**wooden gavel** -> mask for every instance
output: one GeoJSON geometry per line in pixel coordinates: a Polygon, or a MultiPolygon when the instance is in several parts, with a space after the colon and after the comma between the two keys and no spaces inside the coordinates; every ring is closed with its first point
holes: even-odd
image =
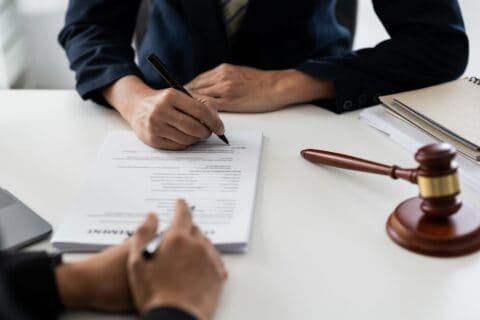
{"type": "Polygon", "coordinates": [[[419,196],[404,201],[394,210],[387,223],[387,231],[390,237],[400,245],[412,251],[433,256],[455,256],[470,253],[480,249],[480,210],[468,204],[463,204],[458,198],[460,191],[458,175],[458,166],[454,160],[457,151],[448,144],[433,144],[420,148],[414,156],[419,165],[416,169],[405,169],[394,165],[390,166],[342,154],[319,150],[309,149],[301,151],[301,155],[306,159],[312,162],[340,168],[390,176],[394,179],[403,179],[419,186],[419,196]]]}

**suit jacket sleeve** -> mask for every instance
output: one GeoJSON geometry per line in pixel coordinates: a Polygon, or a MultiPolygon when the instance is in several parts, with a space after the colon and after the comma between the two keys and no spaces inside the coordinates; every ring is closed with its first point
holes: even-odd
{"type": "MultiPolygon", "coordinates": [[[[10,301],[14,303],[17,310],[21,310],[24,314],[28,314],[27,318],[38,319],[56,319],[64,307],[60,299],[55,280],[53,269],[54,259],[45,253],[18,253],[20,254],[0,256],[2,263],[1,267],[6,284],[4,289],[10,301]]],[[[15,318],[12,314],[12,319],[15,318]]]]}
{"type": "Polygon", "coordinates": [[[456,0],[373,0],[375,10],[391,38],[372,48],[366,48],[340,56],[324,57],[314,57],[298,66],[297,69],[321,79],[333,81],[336,89],[336,99],[329,106],[329,110],[340,113],[378,103],[377,97],[381,95],[424,87],[455,79],[463,73],[468,59],[468,40],[465,32],[460,9],[456,0]]]}
{"type": "MultiPolygon", "coordinates": [[[[40,252],[38,253],[23,253],[8,255],[0,255],[0,268],[2,278],[0,282],[0,291],[8,295],[3,301],[0,301],[0,316],[7,311],[9,319],[57,319],[60,314],[65,308],[60,298],[54,274],[54,267],[56,258],[49,256],[45,253],[40,252]],[[6,298],[8,298],[8,306],[2,304],[7,303],[6,298]],[[4,288],[2,281],[6,282],[4,288]],[[8,307],[8,311],[3,309],[8,307]]],[[[160,307],[154,309],[142,316],[142,320],[196,320],[193,316],[177,308],[171,307],[160,307]]]]}
{"type": "Polygon", "coordinates": [[[142,320],[196,320],[196,318],[189,314],[179,309],[172,307],[159,307],[161,308],[154,309],[142,316],[142,320]]]}
{"type": "Polygon", "coordinates": [[[91,99],[100,104],[107,104],[98,90],[111,84],[120,78],[127,75],[135,75],[142,77],[140,71],[134,61],[135,55],[132,45],[132,40],[139,6],[141,1],[137,0],[70,0],[65,21],[65,26],[59,36],[59,41],[66,52],[72,69],[76,72],[77,90],[83,99],[91,99]]]}

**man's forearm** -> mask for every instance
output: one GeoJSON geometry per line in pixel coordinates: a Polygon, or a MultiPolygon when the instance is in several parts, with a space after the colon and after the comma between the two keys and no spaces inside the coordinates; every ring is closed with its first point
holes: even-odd
{"type": "MultiPolygon", "coordinates": [[[[85,264],[82,269],[81,263],[75,264],[62,264],[55,269],[55,275],[57,287],[60,295],[61,300],[68,309],[95,309],[95,302],[93,301],[95,294],[95,290],[90,287],[92,280],[84,270],[85,264]]],[[[163,319],[176,320],[196,320],[193,316],[186,312],[177,308],[173,307],[158,306],[143,315],[140,319],[151,320],[159,320],[163,319]]],[[[113,302],[111,307],[113,308],[113,302]]]]}
{"type": "Polygon", "coordinates": [[[335,89],[332,82],[318,79],[302,72],[293,69],[291,70],[274,71],[272,76],[276,79],[274,82],[273,93],[278,105],[291,105],[305,103],[318,100],[326,100],[335,98],[335,89]]]}
{"type": "Polygon", "coordinates": [[[128,121],[132,115],[135,107],[140,100],[145,97],[154,93],[155,90],[146,85],[138,76],[128,75],[116,81],[116,82],[102,90],[102,94],[109,104],[113,106],[122,116],[122,117],[128,121]]]}
{"type": "Polygon", "coordinates": [[[91,291],[89,288],[89,282],[82,270],[74,264],[62,264],[55,269],[55,277],[58,290],[61,300],[66,307],[70,309],[75,309],[86,308],[91,306],[88,300],[91,296],[91,291]]]}

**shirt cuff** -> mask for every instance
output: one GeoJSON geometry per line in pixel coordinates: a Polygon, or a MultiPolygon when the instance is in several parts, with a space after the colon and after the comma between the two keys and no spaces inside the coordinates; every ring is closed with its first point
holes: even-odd
{"type": "Polygon", "coordinates": [[[57,257],[51,257],[45,253],[21,253],[6,257],[5,270],[8,289],[20,309],[27,310],[40,319],[56,319],[65,308],[61,301],[57,287],[54,272],[54,267],[58,259],[57,257]]]}
{"type": "Polygon", "coordinates": [[[141,319],[144,320],[196,320],[196,318],[190,314],[177,308],[173,307],[160,307],[152,310],[144,314],[141,319]]]}

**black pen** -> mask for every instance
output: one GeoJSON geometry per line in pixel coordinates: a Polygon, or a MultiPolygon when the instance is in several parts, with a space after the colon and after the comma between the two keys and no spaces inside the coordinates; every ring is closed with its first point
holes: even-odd
{"type": "MultiPolygon", "coordinates": [[[[147,59],[154,68],[162,77],[168,84],[171,87],[193,98],[193,97],[173,76],[168,70],[163,62],[154,54],[150,54],[147,59]]],[[[220,139],[228,145],[229,142],[225,135],[217,135],[220,139]]]]}
{"type": "MultiPolygon", "coordinates": [[[[160,232],[159,234],[155,236],[155,238],[150,241],[145,247],[142,252],[143,257],[147,260],[151,258],[157,250],[159,247],[161,243],[163,238],[164,232],[160,232]]],[[[189,211],[193,212],[195,210],[195,206],[191,206],[189,211]]]]}

